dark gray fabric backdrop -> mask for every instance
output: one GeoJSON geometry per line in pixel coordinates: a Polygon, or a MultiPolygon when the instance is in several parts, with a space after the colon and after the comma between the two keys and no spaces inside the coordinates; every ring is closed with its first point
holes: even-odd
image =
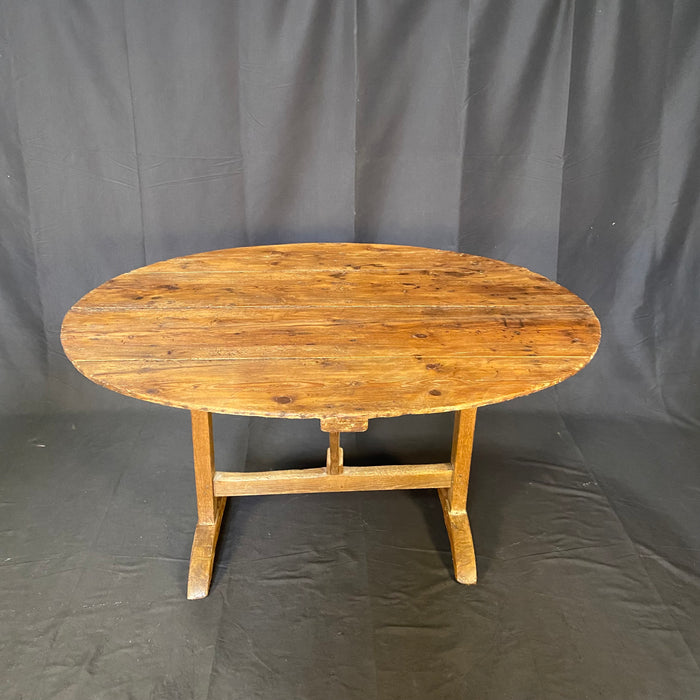
{"type": "MultiPolygon", "coordinates": [[[[9,698],[688,698],[700,697],[700,464],[700,207],[700,4],[694,0],[547,0],[440,2],[5,0],[0,5],[0,408],[3,419],[0,660],[9,698]],[[434,493],[251,498],[229,507],[212,595],[200,604],[182,600],[194,513],[186,413],[136,402],[93,386],[71,369],[58,341],[62,316],[77,298],[108,278],[155,260],[215,248],[275,242],[355,240],[442,247],[504,259],[551,276],[587,300],[602,319],[603,345],[592,364],[560,387],[480,412],[470,505],[481,577],[476,589],[454,585],[434,493]]],[[[316,462],[325,448],[316,424],[221,417],[216,421],[219,461],[237,468],[316,462]]],[[[449,442],[450,416],[378,420],[368,433],[346,439],[355,460],[431,458],[449,442]]]]}

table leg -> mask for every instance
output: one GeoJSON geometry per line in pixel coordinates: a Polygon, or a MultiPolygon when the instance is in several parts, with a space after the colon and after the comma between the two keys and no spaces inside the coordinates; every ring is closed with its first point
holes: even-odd
{"type": "Polygon", "coordinates": [[[192,546],[190,561],[187,596],[188,600],[207,597],[212,574],[216,545],[227,497],[215,497],[213,481],[215,470],[212,425],[212,414],[205,411],[191,411],[195,480],[196,485],[198,520],[192,546]]]}
{"type": "Polygon", "coordinates": [[[442,505],[445,522],[449,537],[456,580],[461,583],[474,584],[477,577],[475,556],[472,538],[466,507],[469,476],[476,414],[476,407],[456,412],[453,437],[451,462],[453,467],[452,483],[450,487],[437,489],[442,505]]]}

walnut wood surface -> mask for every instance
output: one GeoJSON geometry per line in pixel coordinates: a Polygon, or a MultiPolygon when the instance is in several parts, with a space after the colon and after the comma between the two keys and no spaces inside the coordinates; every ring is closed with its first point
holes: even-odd
{"type": "Polygon", "coordinates": [[[121,275],[85,295],[65,316],[61,338],[68,357],[85,376],[108,388],[144,400],[198,411],[293,418],[320,418],[331,432],[345,425],[361,427],[372,417],[449,411],[498,402],[550,386],[575,373],[589,361],[598,346],[601,328],[593,312],[581,299],[545,277],[503,262],[449,251],[399,246],[338,243],[246,247],[210,252],[164,261],[121,275]]]}

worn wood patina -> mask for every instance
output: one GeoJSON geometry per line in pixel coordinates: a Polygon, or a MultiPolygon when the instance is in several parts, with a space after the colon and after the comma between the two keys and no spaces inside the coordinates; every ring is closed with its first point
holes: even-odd
{"type": "Polygon", "coordinates": [[[414,247],[342,243],[311,243],[241,248],[208,252],[164,261],[121,275],[85,295],[65,316],[61,337],[67,355],[80,372],[95,382],[126,395],[192,411],[199,518],[192,551],[188,596],[201,598],[208,593],[216,541],[227,496],[251,494],[409,488],[438,488],[451,541],[457,579],[468,584],[476,580],[475,559],[465,505],[476,407],[524,395],[559,382],[581,369],[596,352],[601,326],[589,306],[574,294],[539,274],[500,261],[454,252],[414,247]],[[240,474],[215,471],[211,438],[211,413],[316,419],[331,438],[324,468],[240,474]],[[365,430],[373,417],[457,411],[452,460],[447,464],[370,467],[344,467],[340,433],[365,430]]]}

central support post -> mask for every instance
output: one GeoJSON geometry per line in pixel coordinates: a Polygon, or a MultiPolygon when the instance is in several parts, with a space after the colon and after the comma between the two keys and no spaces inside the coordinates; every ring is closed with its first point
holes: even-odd
{"type": "Polygon", "coordinates": [[[343,473],[343,451],[340,445],[340,432],[330,432],[329,435],[330,446],[327,452],[326,470],[328,474],[337,475],[343,473]]]}

